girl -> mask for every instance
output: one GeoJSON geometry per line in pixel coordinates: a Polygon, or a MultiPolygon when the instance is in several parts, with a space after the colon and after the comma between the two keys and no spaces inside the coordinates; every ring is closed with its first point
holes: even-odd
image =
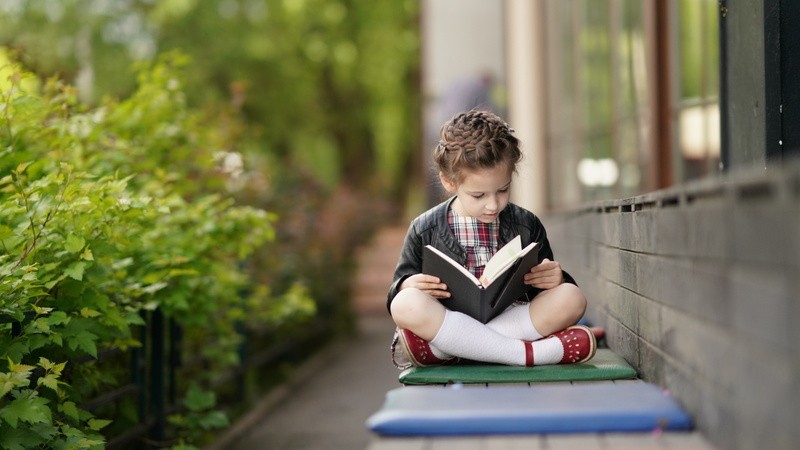
{"type": "Polygon", "coordinates": [[[507,124],[493,113],[473,110],[455,116],[442,126],[434,157],[441,183],[452,197],[414,219],[410,225],[388,295],[387,306],[398,329],[392,347],[393,360],[398,367],[438,365],[456,362],[460,358],[476,361],[523,366],[583,362],[594,356],[596,346],[595,337],[586,327],[573,325],[582,317],[586,307],[586,299],[571,277],[554,259],[543,225],[534,214],[509,202],[512,177],[521,158],[518,141],[507,124]],[[485,325],[465,314],[446,309],[437,299],[450,297],[447,287],[436,277],[421,273],[423,248],[429,244],[446,253],[479,277],[485,264],[500,247],[517,235],[521,236],[523,247],[534,241],[538,242],[540,263],[525,276],[530,302],[519,301],[485,325]]]}

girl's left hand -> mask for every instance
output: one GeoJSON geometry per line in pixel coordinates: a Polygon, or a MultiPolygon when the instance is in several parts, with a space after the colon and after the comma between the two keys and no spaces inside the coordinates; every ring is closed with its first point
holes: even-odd
{"type": "Polygon", "coordinates": [[[541,263],[533,267],[530,272],[525,275],[524,279],[526,284],[527,284],[540,289],[550,289],[556,287],[564,282],[563,272],[559,263],[545,258],[541,263]]]}

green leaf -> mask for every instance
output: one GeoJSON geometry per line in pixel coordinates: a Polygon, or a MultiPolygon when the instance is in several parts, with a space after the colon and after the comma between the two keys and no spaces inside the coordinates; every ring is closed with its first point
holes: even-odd
{"type": "Polygon", "coordinates": [[[1,346],[0,349],[0,356],[12,359],[13,360],[21,360],[23,356],[29,353],[31,349],[29,344],[27,340],[14,340],[11,344],[7,345],[4,350],[1,346]]]}
{"type": "Polygon", "coordinates": [[[40,377],[37,381],[37,385],[43,385],[57,392],[58,390],[58,380],[56,374],[50,374],[40,377]]]}
{"type": "Polygon", "coordinates": [[[80,310],[80,315],[83,317],[87,318],[91,318],[96,317],[101,315],[101,313],[95,310],[91,309],[87,307],[85,307],[80,310]]]}
{"type": "Polygon", "coordinates": [[[29,383],[28,373],[18,373],[12,372],[10,373],[0,373],[0,399],[13,389],[19,387],[26,387],[29,383]]]}
{"type": "Polygon", "coordinates": [[[17,167],[15,171],[16,174],[20,174],[24,172],[31,163],[30,162],[26,162],[24,163],[20,163],[17,167]]]}
{"type": "Polygon", "coordinates": [[[221,411],[212,411],[199,418],[198,423],[202,429],[209,430],[223,428],[229,426],[229,421],[227,416],[221,411]]]}
{"type": "MultiPolygon", "coordinates": [[[[36,448],[41,448],[40,446],[44,444],[44,440],[40,435],[43,433],[32,433],[28,427],[24,427],[20,428],[12,427],[5,423],[0,422],[0,448],[8,450],[26,450],[36,448]]],[[[47,426],[52,430],[52,425],[47,426]]]]}
{"type": "Polygon", "coordinates": [[[184,401],[184,405],[191,411],[200,411],[208,409],[212,407],[216,404],[216,399],[214,391],[207,391],[202,389],[196,384],[192,384],[187,391],[184,401]]]}
{"type": "Polygon", "coordinates": [[[58,408],[60,412],[71,418],[75,420],[79,420],[79,411],[75,403],[71,401],[66,401],[61,404],[58,408]]]}
{"type": "Polygon", "coordinates": [[[10,228],[4,225],[0,225],[0,240],[3,240],[11,237],[16,236],[16,233],[10,228]]]}
{"type": "Polygon", "coordinates": [[[137,325],[142,326],[146,324],[145,320],[137,313],[133,312],[129,312],[124,315],[124,321],[130,325],[137,325]]]}
{"type": "Polygon", "coordinates": [[[72,253],[76,253],[82,250],[85,244],[85,240],[81,237],[70,234],[67,238],[65,244],[65,248],[68,252],[72,253]]]}
{"type": "Polygon", "coordinates": [[[36,305],[31,305],[37,315],[42,315],[47,314],[53,310],[53,308],[47,308],[39,307],[36,305]]]}
{"type": "Polygon", "coordinates": [[[70,319],[68,315],[63,311],[56,311],[51,314],[47,317],[47,321],[51,327],[53,326],[65,324],[69,323],[70,319]]]}
{"type": "Polygon", "coordinates": [[[111,420],[97,419],[90,419],[88,422],[89,428],[95,431],[98,431],[110,424],[112,422],[111,420]]]}
{"type": "Polygon", "coordinates": [[[86,331],[81,331],[69,340],[69,347],[74,350],[77,349],[81,349],[93,357],[97,357],[97,350],[95,342],[98,337],[93,333],[86,331]]]}
{"type": "Polygon", "coordinates": [[[82,262],[77,262],[72,264],[66,269],[64,273],[71,278],[76,279],[74,280],[82,281],[86,263],[82,262]]]}
{"type": "Polygon", "coordinates": [[[88,248],[87,247],[81,255],[81,259],[84,260],[89,261],[93,261],[94,259],[93,253],[92,253],[91,249],[88,248]]]}
{"type": "Polygon", "coordinates": [[[41,397],[21,397],[16,399],[2,409],[0,409],[0,417],[15,429],[19,421],[33,424],[41,422],[51,424],[52,422],[51,411],[47,405],[48,400],[41,397]]]}

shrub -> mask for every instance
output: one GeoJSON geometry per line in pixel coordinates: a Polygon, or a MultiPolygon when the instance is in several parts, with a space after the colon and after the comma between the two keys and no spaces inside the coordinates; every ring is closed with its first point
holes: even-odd
{"type": "MultiPolygon", "coordinates": [[[[234,152],[237,144],[221,127],[186,107],[179,70],[182,57],[173,53],[140,70],[138,90],[124,101],[109,99],[93,109],[77,101],[74,89],[56,79],[39,81],[16,65],[7,66],[0,82],[0,331],[0,447],[100,448],[105,442],[100,430],[109,424],[109,418],[98,418],[79,406],[93,395],[120,382],[113,371],[77,361],[94,361],[103,350],[123,350],[141,345],[134,331],[143,324],[142,312],[158,309],[215,345],[197,345],[208,359],[207,379],[237,362],[238,324],[246,315],[276,321],[313,314],[313,303],[300,285],[292,285],[285,295],[271,295],[267,286],[255,287],[253,277],[243,268],[248,257],[274,240],[275,215],[261,209],[239,205],[223,189],[232,174],[220,165],[220,155],[234,152]]],[[[184,403],[192,408],[214,406],[197,386],[193,384],[184,403]]],[[[217,414],[208,425],[225,425],[217,414]]]]}

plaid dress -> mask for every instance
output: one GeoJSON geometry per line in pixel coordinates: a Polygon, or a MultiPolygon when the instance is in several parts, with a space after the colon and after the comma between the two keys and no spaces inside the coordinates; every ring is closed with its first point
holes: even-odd
{"type": "Polygon", "coordinates": [[[478,278],[482,275],[485,265],[498,249],[499,233],[499,217],[490,223],[485,223],[473,217],[463,216],[459,215],[451,208],[448,215],[448,223],[458,242],[465,248],[467,255],[466,268],[478,278]]]}

